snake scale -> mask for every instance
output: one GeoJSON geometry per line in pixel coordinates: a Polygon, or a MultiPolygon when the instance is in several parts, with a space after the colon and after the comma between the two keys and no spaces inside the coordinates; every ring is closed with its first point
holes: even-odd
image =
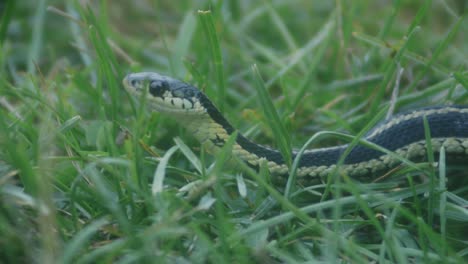
{"type": "MultiPolygon", "coordinates": [[[[427,160],[426,137],[424,127],[424,116],[427,120],[431,135],[431,145],[436,157],[440,149],[444,145],[448,161],[468,162],[468,106],[444,106],[420,109],[397,115],[371,129],[363,138],[409,160],[418,162],[427,160]]],[[[138,97],[145,96],[149,107],[153,110],[168,114],[184,126],[203,144],[210,150],[215,151],[223,146],[231,134],[236,131],[204,93],[192,85],[171,77],[151,72],[130,73],[122,80],[125,88],[129,93],[138,97]]],[[[340,172],[344,173],[357,180],[374,179],[402,164],[401,160],[375,149],[361,145],[357,145],[349,152],[340,168],[340,172]]],[[[335,169],[338,161],[349,145],[307,150],[300,159],[296,174],[300,182],[312,182],[322,179],[335,169]]],[[[279,176],[287,176],[289,171],[280,152],[276,150],[254,143],[238,132],[235,144],[232,149],[233,154],[245,162],[251,167],[258,168],[261,162],[265,161],[271,174],[279,176]]],[[[298,152],[293,152],[293,160],[298,152]]]]}

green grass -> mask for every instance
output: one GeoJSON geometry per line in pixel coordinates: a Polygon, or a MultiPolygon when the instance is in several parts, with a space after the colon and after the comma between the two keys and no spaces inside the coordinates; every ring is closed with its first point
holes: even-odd
{"type": "MultiPolygon", "coordinates": [[[[468,45],[466,41],[468,5],[463,1],[344,1],[137,1],[94,1],[92,6],[81,6],[78,1],[11,1],[1,4],[0,48],[0,263],[207,263],[317,262],[328,263],[460,263],[468,260],[468,174],[465,168],[446,167],[442,154],[439,167],[411,163],[383,181],[358,183],[336,171],[325,183],[303,187],[294,183],[294,173],[283,185],[272,181],[266,170],[252,171],[244,165],[232,166],[229,161],[230,143],[216,156],[208,155],[195,139],[170,117],[147,111],[145,105],[125,93],[120,81],[127,72],[149,70],[167,74],[195,84],[207,93],[238,130],[257,142],[278,147],[287,158],[291,148],[328,146],[348,142],[366,144],[360,137],[392,109],[396,112],[419,107],[449,104],[468,104],[468,45]],[[400,81],[395,80],[403,68],[400,81]]],[[[298,165],[290,159],[292,168],[298,165]]]]}

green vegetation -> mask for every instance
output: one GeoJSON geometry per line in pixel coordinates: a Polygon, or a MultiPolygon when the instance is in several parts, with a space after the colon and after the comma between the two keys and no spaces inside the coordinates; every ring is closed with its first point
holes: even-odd
{"type": "MultiPolygon", "coordinates": [[[[1,2],[0,58],[0,263],[257,263],[284,262],[361,263],[458,263],[468,260],[468,174],[465,168],[445,168],[443,157],[438,168],[424,164],[406,167],[377,182],[357,183],[338,173],[322,184],[314,186],[297,186],[291,178],[287,184],[273,184],[266,171],[255,172],[227,165],[229,147],[214,157],[205,153],[198,143],[171,118],[148,110],[123,90],[121,80],[127,72],[145,70],[156,71],[191,82],[205,91],[239,130],[255,141],[280,148],[287,158],[291,147],[301,148],[315,132],[338,131],[361,136],[370,125],[383,119],[387,112],[427,106],[468,103],[468,85],[467,2],[462,0],[420,1],[397,0],[393,1],[324,1],[320,0],[266,1],[233,0],[219,1],[65,1],[51,0],[1,2]]],[[[311,148],[352,141],[341,134],[323,132],[312,140],[311,148]]]]}

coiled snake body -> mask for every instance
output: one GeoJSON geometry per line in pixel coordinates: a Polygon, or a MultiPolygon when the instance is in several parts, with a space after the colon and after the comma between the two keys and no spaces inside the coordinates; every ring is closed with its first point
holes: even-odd
{"type": "MultiPolygon", "coordinates": [[[[449,159],[468,160],[468,107],[456,106],[447,106],[421,109],[395,116],[371,130],[364,139],[395,153],[400,156],[413,161],[421,161],[426,159],[427,153],[424,125],[424,116],[427,120],[431,136],[431,145],[436,156],[443,145],[449,159]]],[[[226,141],[235,130],[232,126],[222,115],[204,93],[191,85],[173,78],[150,72],[141,72],[127,75],[123,81],[125,88],[132,94],[138,96],[145,96],[148,104],[154,110],[172,115],[176,120],[190,130],[197,139],[211,149],[215,150],[223,146],[226,141]]],[[[400,165],[401,160],[385,153],[362,145],[356,145],[346,157],[340,171],[355,179],[372,179],[400,165]]],[[[348,146],[344,145],[335,147],[306,150],[300,160],[297,172],[298,179],[302,182],[313,182],[327,176],[337,166],[337,162],[348,146]]],[[[266,160],[269,171],[275,175],[288,175],[288,169],[280,152],[252,142],[239,133],[232,150],[235,155],[252,167],[258,167],[260,163],[266,160]]],[[[293,159],[298,154],[293,151],[293,159]]]]}

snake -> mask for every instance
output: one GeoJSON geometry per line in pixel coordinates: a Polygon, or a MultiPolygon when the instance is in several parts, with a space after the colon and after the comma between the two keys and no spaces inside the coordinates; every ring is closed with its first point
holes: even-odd
{"type": "MultiPolygon", "coordinates": [[[[306,149],[299,158],[296,173],[297,179],[304,184],[322,181],[339,166],[339,172],[357,180],[373,180],[403,165],[401,157],[407,160],[417,162],[428,161],[428,148],[437,158],[443,146],[446,154],[447,161],[457,161],[462,163],[468,161],[468,106],[456,106],[451,105],[421,108],[395,115],[379,123],[365,134],[362,139],[389,151],[383,151],[364,144],[356,144],[347,154],[341,164],[337,163],[350,145],[348,144],[330,147],[306,149]],[[429,127],[430,138],[425,134],[429,127]]],[[[172,77],[153,72],[137,72],[126,75],[123,81],[123,86],[131,95],[146,100],[147,107],[151,110],[167,114],[183,126],[210,152],[216,152],[223,148],[230,137],[235,133],[235,141],[232,146],[232,154],[253,168],[258,169],[262,166],[266,166],[271,174],[280,178],[288,177],[290,169],[280,151],[251,141],[244,136],[231,125],[205,93],[193,85],[172,77]]],[[[292,150],[292,160],[297,157],[299,151],[292,150]]]]}

